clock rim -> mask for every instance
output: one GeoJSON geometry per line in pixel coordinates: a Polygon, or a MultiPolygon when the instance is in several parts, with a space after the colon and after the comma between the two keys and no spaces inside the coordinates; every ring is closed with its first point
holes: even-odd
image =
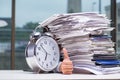
{"type": "Polygon", "coordinates": [[[41,36],[34,44],[31,42],[29,41],[28,45],[27,46],[25,50],[25,54],[26,54],[26,61],[27,61],[27,63],[31,69],[35,71],[38,72],[38,71],[45,71],[46,72],[54,70],[57,66],[59,64],[59,61],[60,61],[60,50],[59,50],[59,47],[56,41],[52,38],[48,36],[41,36]],[[56,65],[54,65],[54,67],[52,69],[47,69],[47,70],[41,67],[41,65],[39,64],[38,59],[36,58],[36,46],[38,41],[44,37],[48,37],[54,40],[55,44],[57,44],[57,47],[59,52],[58,57],[59,56],[58,58],[58,61],[56,62],[56,65]],[[29,50],[32,48],[32,53],[31,54],[29,50]],[[33,61],[33,62],[30,61],[33,61]],[[32,46],[31,46],[32,45],[32,46]],[[33,63],[34,62],[34,63],[33,63]]]}
{"type": "MultiPolygon", "coordinates": [[[[39,62],[38,62],[39,65],[40,65],[40,69],[42,69],[43,71],[50,71],[56,68],[60,60],[60,50],[59,50],[59,47],[57,43],[52,37],[49,37],[49,36],[42,36],[37,40],[35,44],[35,48],[34,48],[34,54],[36,56],[36,47],[39,41],[40,41],[41,39],[43,39],[43,38],[49,38],[52,39],[55,43],[57,45],[58,51],[59,52],[58,54],[58,58],[57,59],[58,60],[52,69],[47,69],[47,70],[42,67],[41,67],[41,65],[39,64],[39,62]]],[[[37,58],[36,58],[37,59],[37,58]]],[[[38,61],[38,60],[37,60],[38,61]]]]}

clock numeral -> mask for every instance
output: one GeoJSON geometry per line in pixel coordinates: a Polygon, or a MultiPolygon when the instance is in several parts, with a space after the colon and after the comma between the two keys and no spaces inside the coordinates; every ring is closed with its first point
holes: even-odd
{"type": "Polygon", "coordinates": [[[53,64],[51,61],[50,63],[51,67],[53,64]]]}
{"type": "Polygon", "coordinates": [[[41,50],[40,46],[39,48],[38,46],[38,50],[41,50]]]}
{"type": "Polygon", "coordinates": [[[44,44],[47,44],[47,41],[45,39],[44,44]]]}
{"type": "Polygon", "coordinates": [[[45,62],[42,62],[42,66],[44,63],[45,62]]]}
{"type": "Polygon", "coordinates": [[[39,62],[41,60],[39,57],[39,62]]]}
{"type": "Polygon", "coordinates": [[[55,60],[57,59],[53,58],[54,61],[57,61],[55,60]]]}
{"type": "Polygon", "coordinates": [[[55,48],[53,45],[52,49],[54,50],[55,48]]]}
{"type": "Polygon", "coordinates": [[[39,45],[42,46],[44,44],[42,43],[39,45]]]}
{"type": "Polygon", "coordinates": [[[54,52],[54,56],[55,55],[58,53],[54,52]]]}
{"type": "Polygon", "coordinates": [[[48,67],[48,64],[45,65],[48,67]]]}
{"type": "Polygon", "coordinates": [[[51,42],[49,42],[49,45],[51,45],[51,42]]]}
{"type": "Polygon", "coordinates": [[[39,55],[39,52],[37,52],[36,55],[39,55]]]}

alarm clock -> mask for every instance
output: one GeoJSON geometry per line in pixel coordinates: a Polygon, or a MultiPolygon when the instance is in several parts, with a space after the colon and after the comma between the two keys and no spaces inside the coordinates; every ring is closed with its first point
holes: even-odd
{"type": "Polygon", "coordinates": [[[57,66],[59,62],[60,56],[59,46],[58,45],[56,41],[52,35],[51,33],[47,32],[39,33],[41,32],[36,31],[36,28],[34,32],[33,30],[33,32],[30,36],[30,41],[29,41],[27,46],[25,50],[25,55],[27,63],[32,70],[36,72],[48,72],[54,70],[57,66]]]}

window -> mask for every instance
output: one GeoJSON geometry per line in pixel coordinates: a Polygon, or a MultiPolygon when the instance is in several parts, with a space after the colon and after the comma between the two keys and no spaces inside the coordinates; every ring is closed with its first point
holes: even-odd
{"type": "Polygon", "coordinates": [[[120,54],[120,8],[119,3],[120,5],[120,0],[117,0],[117,6],[116,4],[117,8],[116,11],[117,9],[116,13],[117,11],[117,29],[118,29],[116,33],[118,33],[115,35],[117,35],[116,39],[117,37],[117,53],[120,54]]]}
{"type": "Polygon", "coordinates": [[[0,3],[0,20],[6,21],[5,22],[9,25],[7,25],[0,27],[0,69],[10,69],[10,52],[5,52],[9,49],[11,49],[11,45],[10,47],[11,43],[11,0],[1,0],[0,3]]]}
{"type": "Polygon", "coordinates": [[[16,34],[15,38],[16,36],[15,47],[15,69],[21,69],[28,70],[29,68],[26,62],[25,57],[25,49],[29,40],[30,35],[36,26],[38,26],[38,22],[39,23],[46,19],[54,14],[62,13],[66,13],[67,11],[66,12],[67,6],[67,0],[59,0],[61,1],[53,0],[52,1],[46,0],[37,0],[37,2],[34,0],[16,0],[16,34]]]}
{"type": "MultiPolygon", "coordinates": [[[[54,14],[57,14],[71,12],[69,13],[76,12],[96,12],[104,14],[110,19],[110,17],[111,7],[110,9],[111,3],[110,5],[111,0],[59,0],[61,1],[55,0],[36,0],[38,1],[32,0],[16,0],[16,6],[15,13],[16,13],[15,17],[16,22],[15,29],[15,69],[22,69],[26,70],[29,69],[28,65],[26,64],[25,55],[25,49],[27,44],[29,40],[29,37],[33,30],[38,24],[40,22],[41,22],[54,14]]],[[[0,20],[3,20],[7,22],[8,24],[8,25],[4,27],[0,27],[0,65],[0,69],[10,69],[11,61],[11,40],[11,14],[12,6],[11,4],[12,0],[0,0],[0,20]]],[[[119,37],[120,25],[120,10],[119,3],[120,5],[120,0],[117,0],[117,15],[118,13],[117,20],[118,27],[117,36],[117,51],[120,52],[119,49],[120,49],[119,45],[120,41],[119,37]]]]}

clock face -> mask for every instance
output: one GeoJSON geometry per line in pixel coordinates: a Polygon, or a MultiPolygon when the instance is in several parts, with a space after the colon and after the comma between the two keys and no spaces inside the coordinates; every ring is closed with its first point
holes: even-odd
{"type": "Polygon", "coordinates": [[[43,36],[41,37],[37,40],[35,49],[35,53],[38,63],[40,66],[39,66],[42,70],[46,71],[50,71],[55,68],[58,64],[60,55],[59,52],[58,44],[56,42],[53,38],[47,36],[43,36]]]}

